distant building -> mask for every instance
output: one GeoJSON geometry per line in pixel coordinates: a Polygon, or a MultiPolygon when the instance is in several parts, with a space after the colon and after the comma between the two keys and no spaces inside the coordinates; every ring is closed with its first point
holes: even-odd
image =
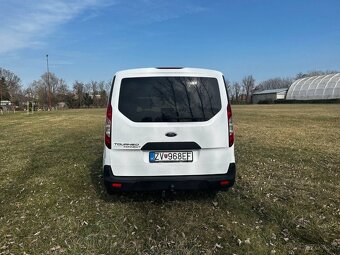
{"type": "Polygon", "coordinates": [[[271,103],[275,101],[276,100],[284,100],[287,92],[288,88],[281,88],[279,89],[274,89],[266,90],[258,92],[253,93],[252,98],[252,103],[256,104],[261,103],[271,103]]]}
{"type": "Polygon", "coordinates": [[[60,109],[67,108],[67,106],[66,102],[58,102],[57,104],[57,108],[60,109]]]}
{"type": "Polygon", "coordinates": [[[100,99],[101,97],[101,95],[99,94],[94,95],[93,93],[90,93],[90,98],[93,99],[95,98],[100,99]]]}
{"type": "Polygon", "coordinates": [[[296,80],[290,87],[287,93],[286,100],[319,100],[340,99],[340,73],[334,73],[336,74],[331,74],[318,76],[308,77],[296,80]]]}
{"type": "Polygon", "coordinates": [[[12,105],[11,101],[7,100],[3,100],[1,101],[0,102],[0,106],[11,106],[12,105]]]}

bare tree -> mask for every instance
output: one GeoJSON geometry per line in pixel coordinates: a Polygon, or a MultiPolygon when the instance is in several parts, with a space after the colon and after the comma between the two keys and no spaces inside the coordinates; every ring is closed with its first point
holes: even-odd
{"type": "Polygon", "coordinates": [[[262,82],[258,85],[256,86],[255,90],[258,91],[262,91],[268,89],[274,89],[285,88],[289,88],[292,83],[293,83],[293,79],[289,78],[272,78],[274,79],[269,79],[262,82]]]}
{"type": "Polygon", "coordinates": [[[10,100],[11,98],[6,82],[6,81],[4,77],[0,77],[0,103],[3,100],[10,100]]]}
{"type": "Polygon", "coordinates": [[[232,86],[229,80],[227,79],[224,80],[228,95],[229,99],[232,100],[233,100],[234,95],[232,94],[234,94],[233,91],[232,86]]]}
{"type": "Polygon", "coordinates": [[[301,72],[296,75],[295,79],[299,79],[308,77],[324,75],[336,73],[339,73],[340,71],[332,70],[321,71],[319,70],[315,70],[313,71],[309,71],[305,73],[303,73],[301,72]]]}
{"type": "Polygon", "coordinates": [[[84,92],[90,94],[92,93],[92,84],[90,83],[86,83],[82,85],[84,85],[84,92]]]}
{"type": "Polygon", "coordinates": [[[246,95],[246,99],[247,103],[250,103],[251,101],[251,96],[255,86],[255,80],[252,75],[247,75],[249,76],[244,77],[242,81],[242,85],[246,95]]]}
{"type": "Polygon", "coordinates": [[[59,94],[67,94],[69,91],[67,83],[64,81],[66,80],[60,79],[59,78],[57,87],[56,92],[59,94]]]}
{"type": "Polygon", "coordinates": [[[241,87],[239,83],[238,82],[234,82],[232,86],[233,88],[233,96],[235,101],[238,102],[240,98],[241,87]]]}
{"type": "Polygon", "coordinates": [[[58,102],[65,101],[69,92],[68,86],[64,80],[58,77],[53,73],[50,72],[49,75],[47,72],[41,75],[41,79],[33,81],[25,92],[26,97],[29,95],[36,100],[39,106],[44,108],[49,107],[49,98],[51,101],[51,106],[54,107],[58,102]],[[49,91],[50,93],[50,99],[49,96],[49,91]]]}
{"type": "Polygon", "coordinates": [[[55,98],[58,86],[59,80],[59,79],[54,73],[50,72],[45,72],[45,73],[41,75],[41,81],[44,85],[46,89],[47,93],[48,103],[49,108],[55,105],[56,103],[56,102],[55,98]]]}
{"type": "Polygon", "coordinates": [[[66,80],[60,79],[59,78],[58,83],[55,93],[55,96],[56,102],[65,102],[67,98],[67,96],[70,92],[68,88],[68,86],[65,81],[66,80]]]}
{"type": "Polygon", "coordinates": [[[92,81],[90,82],[91,86],[92,92],[94,95],[98,93],[98,82],[96,81],[92,81]]]}
{"type": "MultiPolygon", "coordinates": [[[[0,66],[0,79],[2,80],[1,89],[4,91],[6,87],[6,93],[8,93],[9,97],[8,100],[14,101],[13,102],[18,100],[19,95],[21,91],[21,81],[19,77],[17,75],[10,71],[2,68],[0,66]]],[[[3,96],[4,94],[5,92],[3,92],[3,96]]]]}
{"type": "Polygon", "coordinates": [[[33,99],[38,103],[39,107],[43,108],[47,108],[48,104],[47,95],[47,87],[44,81],[40,79],[41,80],[34,80],[25,91],[26,97],[31,100],[33,99]]]}
{"type": "Polygon", "coordinates": [[[108,97],[109,94],[106,89],[107,84],[109,84],[111,87],[110,83],[107,83],[103,81],[99,81],[101,82],[98,82],[98,88],[100,97],[99,98],[99,106],[101,107],[105,107],[107,105],[108,97]]]}
{"type": "Polygon", "coordinates": [[[223,80],[225,81],[225,85],[228,92],[228,93],[232,93],[230,92],[231,90],[231,84],[229,80],[227,79],[223,80]]]}
{"type": "Polygon", "coordinates": [[[84,105],[84,100],[85,92],[84,83],[77,81],[75,81],[73,85],[73,89],[77,102],[76,106],[80,108],[81,107],[84,105]]]}
{"type": "Polygon", "coordinates": [[[90,82],[91,88],[91,92],[90,94],[93,100],[93,104],[95,107],[99,107],[100,105],[100,94],[98,90],[98,82],[96,81],[92,81],[90,82]]]}
{"type": "Polygon", "coordinates": [[[109,95],[111,90],[112,85],[112,81],[111,80],[107,80],[109,81],[105,82],[104,87],[106,91],[107,95],[109,95]]]}

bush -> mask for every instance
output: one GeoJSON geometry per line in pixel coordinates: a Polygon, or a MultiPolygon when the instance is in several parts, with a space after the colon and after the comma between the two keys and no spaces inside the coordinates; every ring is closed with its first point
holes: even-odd
{"type": "Polygon", "coordinates": [[[285,100],[279,99],[281,100],[275,100],[274,103],[277,104],[338,104],[340,103],[340,99],[328,99],[310,100],[285,100]]]}

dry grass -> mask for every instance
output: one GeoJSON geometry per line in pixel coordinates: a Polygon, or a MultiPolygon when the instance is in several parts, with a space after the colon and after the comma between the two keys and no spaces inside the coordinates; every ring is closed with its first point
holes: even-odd
{"type": "Polygon", "coordinates": [[[0,116],[0,254],[202,254],[340,254],[340,191],[339,187],[340,145],[340,105],[265,105],[259,106],[233,106],[237,136],[236,145],[238,176],[237,185],[228,192],[218,194],[215,198],[203,193],[183,193],[163,199],[159,194],[143,194],[108,196],[103,189],[101,176],[102,138],[104,110],[73,110],[61,112],[39,113],[30,116],[20,113],[0,116]]]}

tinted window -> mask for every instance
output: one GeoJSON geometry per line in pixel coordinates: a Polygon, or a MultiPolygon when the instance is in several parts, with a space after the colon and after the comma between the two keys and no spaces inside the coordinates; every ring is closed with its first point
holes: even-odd
{"type": "Polygon", "coordinates": [[[120,91],[119,106],[120,112],[133,121],[138,122],[181,122],[204,121],[208,120],[214,116],[221,108],[221,102],[217,78],[189,77],[141,77],[139,78],[126,78],[122,80],[120,91]]]}

